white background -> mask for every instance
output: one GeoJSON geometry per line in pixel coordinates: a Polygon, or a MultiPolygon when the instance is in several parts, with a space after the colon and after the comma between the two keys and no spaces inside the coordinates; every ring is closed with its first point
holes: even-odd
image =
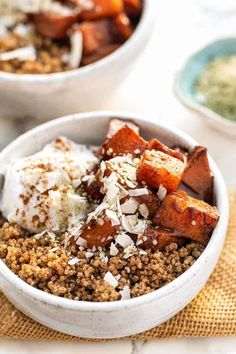
{"type": "MultiPolygon", "coordinates": [[[[153,34],[145,51],[134,66],[133,70],[123,83],[113,94],[109,100],[105,97],[98,108],[102,109],[130,111],[144,114],[148,119],[161,120],[180,128],[193,136],[199,143],[208,146],[210,153],[219,165],[227,183],[236,187],[236,139],[230,138],[208,127],[199,117],[194,115],[181,106],[174,97],[172,93],[172,87],[175,74],[189,55],[211,40],[219,37],[236,35],[236,1],[228,0],[152,0],[156,14],[156,24],[153,34]]],[[[163,340],[144,342],[120,342],[101,344],[87,344],[35,342],[0,340],[0,354],[10,354],[14,353],[23,354],[29,353],[82,354],[94,353],[109,354],[165,354],[169,353],[194,354],[210,353],[219,354],[236,354],[236,337],[226,338],[202,338],[170,340],[163,340]]],[[[29,128],[34,122],[21,123],[17,124],[0,118],[0,147],[4,145],[11,140],[23,130],[29,128]]]]}

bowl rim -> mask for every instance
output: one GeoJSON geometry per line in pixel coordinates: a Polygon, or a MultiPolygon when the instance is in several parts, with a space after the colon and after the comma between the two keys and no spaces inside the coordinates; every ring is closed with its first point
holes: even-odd
{"type": "MultiPolygon", "coordinates": [[[[8,284],[14,287],[19,292],[23,292],[28,298],[32,298],[38,302],[44,302],[51,306],[55,306],[59,309],[75,310],[85,312],[108,312],[119,311],[123,309],[138,307],[143,304],[152,302],[174,292],[180,288],[185,284],[202,268],[202,264],[207,265],[207,258],[213,256],[214,250],[219,248],[225,236],[228,224],[228,215],[229,213],[227,189],[221,173],[212,158],[209,156],[210,165],[215,179],[215,190],[216,198],[220,214],[220,218],[208,244],[201,255],[190,268],[177,278],[161,288],[144,295],[134,298],[120,301],[120,300],[109,302],[92,302],[68,299],[47,293],[30,285],[18,277],[15,273],[10,270],[2,260],[0,260],[0,274],[8,284]]],[[[7,146],[0,154],[0,158],[7,154],[9,150],[14,149],[14,147],[37,132],[39,134],[54,127],[70,123],[73,124],[82,120],[116,117],[126,120],[134,120],[141,123],[154,125],[160,128],[167,133],[171,133],[180,139],[186,144],[192,147],[198,143],[187,134],[179,129],[163,123],[145,119],[145,115],[115,111],[92,111],[94,112],[79,113],[62,117],[40,125],[32,129],[20,136],[7,146]]]]}
{"type": "Polygon", "coordinates": [[[102,69],[108,65],[112,65],[113,63],[118,61],[124,57],[128,52],[132,52],[146,35],[147,34],[152,23],[153,23],[154,13],[152,6],[152,0],[143,0],[144,2],[142,13],[138,24],[133,33],[131,37],[112,53],[101,59],[93,63],[78,68],[56,73],[40,74],[21,74],[11,73],[0,71],[0,80],[12,81],[21,82],[38,82],[51,81],[55,81],[63,79],[68,79],[76,77],[83,77],[98,70],[102,69]]]}
{"type": "MultiPolygon", "coordinates": [[[[236,37],[222,37],[203,46],[188,57],[185,61],[180,69],[176,72],[174,80],[173,89],[175,96],[185,107],[189,108],[193,111],[202,114],[214,122],[221,124],[228,128],[236,129],[236,121],[228,120],[230,119],[225,118],[216,112],[200,103],[194,101],[189,98],[187,98],[180,84],[180,78],[185,69],[188,64],[195,60],[196,57],[203,52],[208,50],[209,48],[221,43],[232,41],[236,41],[236,37]]],[[[219,54],[217,57],[221,57],[219,54]]],[[[236,55],[236,49],[235,52],[236,55]]]]}

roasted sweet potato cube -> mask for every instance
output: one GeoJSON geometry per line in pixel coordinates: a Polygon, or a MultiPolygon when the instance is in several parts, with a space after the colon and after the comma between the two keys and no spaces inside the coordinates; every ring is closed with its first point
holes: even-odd
{"type": "Polygon", "coordinates": [[[142,156],[141,163],[139,168],[137,177],[139,182],[144,181],[150,188],[158,189],[160,185],[166,188],[168,192],[176,191],[181,179],[182,174],[184,169],[184,163],[178,159],[175,158],[160,151],[150,150],[146,150],[142,156]]]}
{"type": "Polygon", "coordinates": [[[156,228],[149,226],[148,226],[145,231],[143,237],[143,242],[140,247],[143,249],[150,249],[154,251],[158,250],[161,251],[165,250],[165,247],[172,243],[177,243],[178,246],[183,245],[186,241],[187,240],[183,237],[175,235],[173,232],[161,229],[162,228],[156,228]]]}
{"type": "Polygon", "coordinates": [[[97,51],[93,53],[88,55],[84,55],[82,59],[81,64],[83,66],[91,64],[98,61],[99,60],[103,59],[103,58],[112,53],[116,50],[122,45],[118,44],[111,44],[109,45],[108,45],[98,49],[97,51]]]}
{"type": "Polygon", "coordinates": [[[128,189],[133,188],[136,186],[136,172],[137,170],[135,166],[129,164],[130,160],[124,157],[120,157],[118,156],[105,161],[105,164],[106,168],[104,172],[104,176],[107,177],[114,173],[116,175],[118,183],[124,186],[128,189]]]}
{"type": "Polygon", "coordinates": [[[161,204],[161,200],[157,197],[157,195],[151,192],[148,194],[139,196],[135,197],[135,198],[141,206],[143,203],[146,207],[148,211],[148,218],[152,219],[156,213],[161,204]]]}
{"type": "Polygon", "coordinates": [[[172,233],[160,229],[158,235],[157,239],[158,243],[158,249],[162,251],[163,250],[169,245],[172,243],[176,243],[179,246],[181,246],[185,244],[186,242],[186,238],[179,236],[175,235],[172,233]]]}
{"type": "MultiPolygon", "coordinates": [[[[102,18],[111,17],[113,17],[122,12],[123,12],[124,8],[123,0],[92,0],[93,7],[92,5],[90,9],[84,9],[79,15],[79,19],[82,20],[94,20],[102,18]]],[[[84,1],[82,0],[76,0],[78,5],[84,1]]]]}
{"type": "Polygon", "coordinates": [[[203,201],[191,197],[181,190],[166,196],[161,206],[158,210],[153,220],[157,225],[171,229],[188,238],[206,245],[216,225],[219,218],[219,215],[216,207],[211,206],[203,201]]]}
{"type": "Polygon", "coordinates": [[[128,126],[126,125],[119,130],[109,139],[104,143],[101,150],[104,157],[107,158],[115,157],[116,156],[126,154],[142,154],[146,147],[146,141],[141,137],[132,129],[128,126]]]}
{"type": "Polygon", "coordinates": [[[104,194],[101,192],[102,190],[103,185],[99,178],[100,174],[100,164],[98,164],[90,171],[90,175],[83,178],[81,183],[79,186],[79,188],[82,193],[86,193],[87,198],[92,202],[100,202],[104,199],[104,194]]]}
{"type": "Polygon", "coordinates": [[[43,36],[48,37],[54,39],[60,39],[64,38],[67,34],[68,30],[76,21],[76,17],[74,16],[67,16],[50,12],[43,12],[45,13],[31,14],[30,18],[34,24],[37,31],[39,33],[43,36]]]}
{"type": "Polygon", "coordinates": [[[109,220],[106,216],[104,219],[94,220],[90,222],[84,227],[82,231],[81,236],[87,243],[87,247],[89,248],[101,246],[105,246],[111,243],[111,242],[114,238],[117,232],[118,228],[118,226],[112,226],[110,219],[109,220]]]}
{"type": "Polygon", "coordinates": [[[127,40],[132,35],[133,31],[133,29],[129,18],[125,13],[121,13],[114,17],[113,24],[114,22],[115,31],[116,31],[119,38],[123,40],[127,40]]]}
{"type": "Polygon", "coordinates": [[[140,14],[142,10],[142,1],[140,0],[122,0],[124,1],[125,11],[128,15],[132,16],[136,16],[140,15],[140,14]]]}
{"type": "Polygon", "coordinates": [[[140,127],[131,121],[126,121],[116,118],[114,118],[110,120],[108,127],[107,138],[111,138],[116,132],[126,125],[130,127],[132,129],[139,135],[140,131],[140,127]]]}
{"type": "Polygon", "coordinates": [[[84,55],[88,55],[99,50],[101,48],[113,43],[113,37],[111,27],[111,21],[107,19],[102,19],[102,20],[86,22],[82,23],[79,27],[83,37],[83,51],[84,55]]]}
{"type": "Polygon", "coordinates": [[[182,178],[182,182],[196,193],[200,194],[207,202],[212,203],[213,193],[213,177],[210,170],[209,163],[207,155],[207,148],[200,146],[196,146],[192,151],[189,156],[186,167],[183,174],[182,178]]]}
{"type": "Polygon", "coordinates": [[[86,193],[89,200],[93,202],[100,202],[102,201],[104,196],[101,192],[101,188],[102,186],[101,182],[97,179],[91,182],[91,183],[87,181],[81,183],[81,187],[82,191],[86,193]]]}
{"type": "Polygon", "coordinates": [[[183,154],[179,151],[174,150],[163,144],[157,139],[152,139],[148,142],[148,146],[147,149],[150,150],[154,150],[161,151],[169,155],[178,159],[183,162],[185,161],[185,158],[183,154]]]}
{"type": "Polygon", "coordinates": [[[190,196],[196,199],[203,200],[203,199],[200,195],[196,193],[185,185],[185,184],[181,182],[178,188],[178,190],[184,191],[185,192],[190,196]]]}

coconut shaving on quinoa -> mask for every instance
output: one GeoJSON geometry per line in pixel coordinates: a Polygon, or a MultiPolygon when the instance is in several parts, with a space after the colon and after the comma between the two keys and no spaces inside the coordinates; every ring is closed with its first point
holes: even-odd
{"type": "MultiPolygon", "coordinates": [[[[200,183],[191,177],[191,171],[195,166],[198,157],[198,169],[203,155],[196,156],[196,150],[191,151],[187,160],[182,158],[182,153],[168,148],[157,140],[158,147],[162,154],[155,154],[153,142],[145,141],[139,134],[139,130],[121,121],[111,120],[106,141],[99,149],[77,144],[66,138],[60,137],[44,147],[43,150],[31,156],[12,161],[6,169],[0,207],[4,219],[0,234],[0,256],[10,269],[29,284],[52,294],[77,300],[94,301],[106,301],[123,300],[146,294],[163,286],[177,277],[190,267],[201,254],[211,235],[219,217],[216,207],[207,203],[203,200],[209,197],[209,183],[213,183],[210,168],[208,177],[205,169],[200,183]],[[181,189],[182,182],[190,193],[188,194],[181,189]],[[191,196],[191,190],[198,194],[198,200],[191,196]],[[202,191],[203,179],[207,189],[202,191]],[[148,153],[151,148],[153,160],[148,153]],[[112,149],[112,156],[108,155],[112,149]]],[[[207,155],[204,155],[204,168],[206,167],[207,155]]]]}

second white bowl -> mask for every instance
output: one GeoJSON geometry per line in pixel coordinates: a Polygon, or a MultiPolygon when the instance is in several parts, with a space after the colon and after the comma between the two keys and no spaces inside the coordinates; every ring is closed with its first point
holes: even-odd
{"type": "Polygon", "coordinates": [[[109,95],[114,91],[122,80],[127,77],[128,72],[146,45],[151,34],[153,27],[156,5],[154,0],[144,0],[144,6],[142,15],[139,23],[132,36],[117,50],[103,59],[84,67],[60,73],[36,75],[5,73],[7,72],[0,72],[0,115],[7,118],[22,119],[27,118],[43,121],[67,114],[89,110],[98,109],[103,101],[108,99],[109,95]]]}

